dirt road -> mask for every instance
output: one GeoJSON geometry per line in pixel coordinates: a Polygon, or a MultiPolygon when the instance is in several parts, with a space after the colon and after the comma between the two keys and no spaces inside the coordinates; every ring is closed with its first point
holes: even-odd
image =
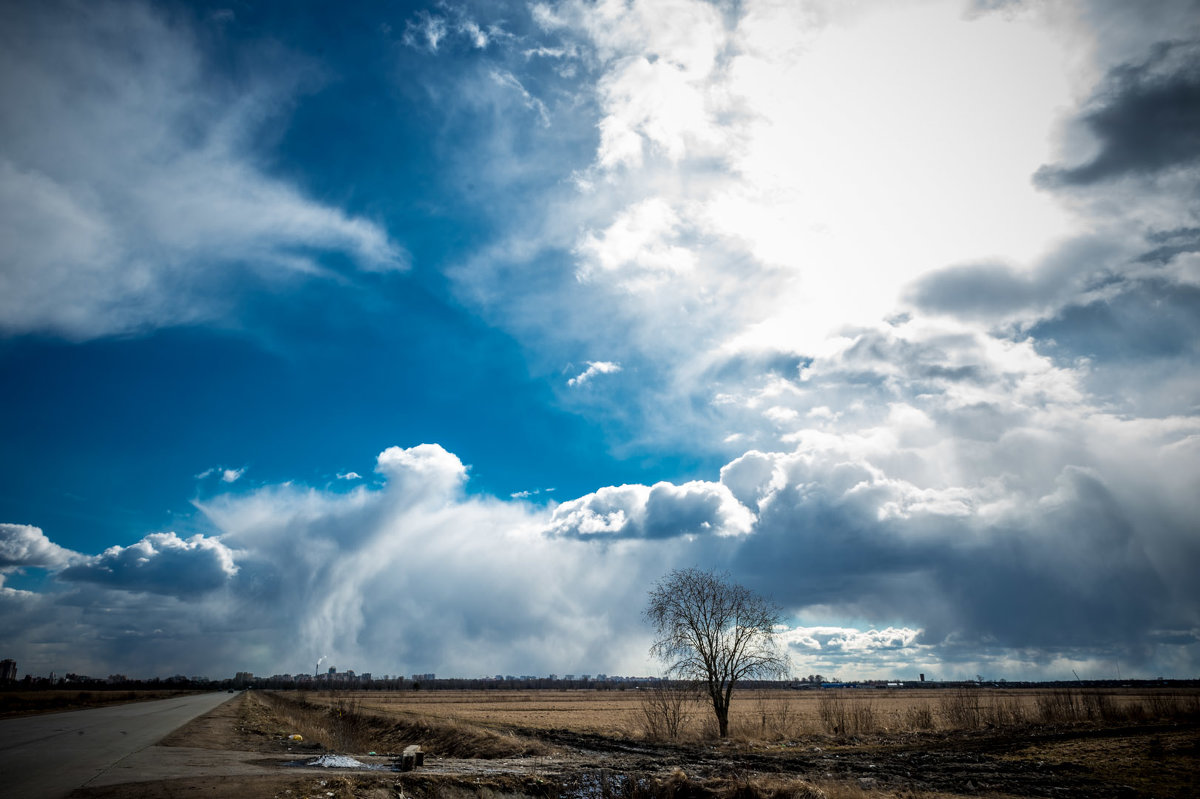
{"type": "Polygon", "coordinates": [[[218,706],[232,697],[223,693],[207,693],[162,700],[4,720],[0,722],[0,796],[54,799],[66,796],[153,744],[178,727],[218,706]]]}

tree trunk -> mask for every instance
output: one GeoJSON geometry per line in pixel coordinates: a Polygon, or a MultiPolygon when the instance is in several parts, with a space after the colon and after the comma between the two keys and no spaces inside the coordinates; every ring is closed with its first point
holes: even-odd
{"type": "Polygon", "coordinates": [[[725,698],[718,695],[713,697],[714,710],[718,723],[719,737],[723,739],[728,737],[728,721],[729,703],[723,699],[725,698]]]}

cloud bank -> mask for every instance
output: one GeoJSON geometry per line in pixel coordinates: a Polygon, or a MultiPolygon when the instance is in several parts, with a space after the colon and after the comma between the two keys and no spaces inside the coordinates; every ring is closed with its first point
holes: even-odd
{"type": "Polygon", "coordinates": [[[1057,677],[1067,663],[1107,677],[1107,663],[1119,656],[1124,674],[1149,674],[1192,661],[1200,644],[1197,590],[1190,570],[1200,556],[1190,523],[1199,509],[1185,479],[1160,485],[1138,470],[1137,448],[1152,438],[1180,470],[1200,453],[1198,425],[1173,421],[1150,431],[1113,417],[1098,417],[1060,438],[1017,426],[949,446],[930,429],[955,422],[897,407],[905,422],[853,436],[805,436],[795,452],[747,452],[722,469],[719,482],[613,487],[548,508],[465,494],[466,469],[457,457],[436,445],[386,449],[376,460],[383,485],[341,493],[287,484],[219,496],[198,505],[218,534],[185,539],[163,532],[91,557],[64,554],[33,527],[4,525],[6,564],[44,567],[57,575],[58,593],[6,595],[8,634],[23,641],[58,623],[88,625],[101,648],[93,657],[126,669],[166,664],[177,646],[211,669],[236,656],[253,669],[304,670],[317,652],[376,673],[492,674],[498,671],[650,673],[647,632],[638,620],[648,587],[667,569],[694,564],[724,568],[781,604],[795,623],[784,635],[798,670],[855,675],[906,675],[914,669],[946,678],[976,674],[1057,677]],[[177,641],[178,631],[195,629],[228,639],[207,655],[177,641]],[[983,468],[972,478],[966,461],[987,459],[1023,466],[1008,473],[983,468]],[[1086,451],[1092,433],[1120,445],[1121,456],[1086,451]],[[877,619],[882,626],[821,625],[819,617],[877,619]],[[947,461],[965,464],[956,481],[944,471],[947,461]],[[133,607],[145,618],[129,628],[133,607]]]}

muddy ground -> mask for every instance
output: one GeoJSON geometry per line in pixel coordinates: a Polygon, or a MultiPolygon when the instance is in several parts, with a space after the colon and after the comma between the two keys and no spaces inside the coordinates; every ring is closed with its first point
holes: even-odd
{"type": "Polygon", "coordinates": [[[529,755],[488,759],[446,756],[430,749],[424,768],[403,774],[392,769],[394,753],[351,753],[377,770],[327,770],[298,767],[326,750],[318,743],[290,741],[276,702],[248,691],[163,740],[162,747],[183,747],[209,755],[189,758],[191,773],[174,779],[89,787],[74,793],[75,799],[101,799],[203,797],[239,799],[312,798],[513,799],[524,796],[552,799],[800,799],[823,796],[832,799],[991,797],[1080,797],[1146,799],[1200,797],[1200,723],[1109,726],[1090,724],[951,733],[900,733],[856,739],[817,737],[771,744],[721,743],[670,745],[562,730],[510,730],[515,737],[533,740],[529,755]]]}

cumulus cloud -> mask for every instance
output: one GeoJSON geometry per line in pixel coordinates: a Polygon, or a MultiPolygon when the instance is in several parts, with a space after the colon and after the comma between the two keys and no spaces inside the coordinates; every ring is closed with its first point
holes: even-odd
{"type": "Polygon", "coordinates": [[[548,530],[554,536],[632,538],[660,538],[697,535],[731,536],[749,533],[753,523],[753,515],[737,501],[726,487],[718,483],[693,482],[677,485],[663,482],[653,486],[631,485],[603,488],[596,492],[554,507],[548,530]]]}
{"type": "MultiPolygon", "coordinates": [[[[229,311],[228,289],[248,277],[270,281],[322,273],[322,254],[340,252],[366,271],[404,268],[408,256],[377,224],[307,198],[298,189],[260,171],[253,153],[255,134],[295,87],[268,81],[238,86],[211,78],[195,33],[137,1],[87,5],[53,2],[20,7],[7,14],[0,41],[0,91],[9,110],[0,124],[0,234],[5,246],[0,277],[0,328],[12,332],[46,331],[76,339],[215,318],[229,311]]],[[[297,74],[297,70],[272,70],[270,74],[297,74]]]]}
{"type": "Polygon", "coordinates": [[[129,547],[114,546],[95,556],[69,566],[58,573],[59,578],[68,581],[101,584],[127,591],[146,592],[182,597],[197,595],[223,587],[237,572],[233,554],[219,539],[197,535],[182,540],[173,532],[151,534],[129,547]]]}
{"type": "Polygon", "coordinates": [[[296,651],[327,653],[340,662],[355,662],[379,672],[436,670],[464,675],[509,670],[567,671],[583,667],[644,672],[644,635],[635,620],[652,567],[632,552],[619,556],[619,573],[595,570],[595,548],[587,542],[550,537],[542,531],[546,512],[524,503],[469,496],[459,490],[466,471],[455,456],[434,444],[408,448],[390,448],[379,456],[385,486],[337,494],[288,486],[267,487],[245,495],[219,497],[200,505],[205,514],[222,532],[221,541],[237,549],[239,571],[233,585],[241,597],[254,597],[254,625],[289,632],[267,637],[274,658],[289,658],[296,651]]]}
{"type": "Polygon", "coordinates": [[[618,363],[607,361],[589,361],[587,367],[584,371],[567,381],[568,385],[573,387],[582,385],[588,382],[598,375],[605,374],[614,374],[621,371],[621,367],[618,363]]]}
{"type": "Polygon", "coordinates": [[[411,448],[391,447],[380,453],[377,459],[376,471],[388,478],[396,488],[425,502],[437,503],[451,500],[459,493],[467,478],[467,467],[453,454],[436,444],[422,444],[411,448]]]}
{"type": "Polygon", "coordinates": [[[802,650],[819,651],[831,649],[842,652],[869,652],[875,650],[896,650],[916,647],[921,631],[907,628],[894,628],[861,630],[854,628],[828,626],[794,627],[780,632],[781,641],[787,645],[802,650]]]}
{"type": "Polygon", "coordinates": [[[3,523],[0,526],[0,571],[30,567],[53,569],[61,568],[79,556],[75,553],[59,546],[48,539],[40,528],[31,525],[3,523]]]}

